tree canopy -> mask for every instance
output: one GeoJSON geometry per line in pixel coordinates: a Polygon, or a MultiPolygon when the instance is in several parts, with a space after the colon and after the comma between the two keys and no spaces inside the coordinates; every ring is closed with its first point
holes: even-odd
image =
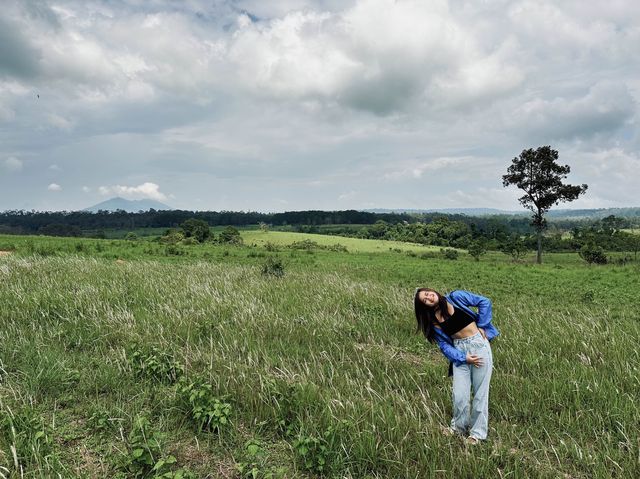
{"type": "Polygon", "coordinates": [[[526,208],[533,212],[532,223],[538,233],[538,251],[537,262],[541,263],[542,246],[541,246],[542,232],[546,226],[545,214],[556,204],[575,200],[587,190],[587,184],[573,185],[562,183],[570,172],[570,167],[566,165],[561,165],[557,163],[559,156],[557,151],[548,146],[543,146],[536,149],[524,149],[518,157],[513,158],[512,163],[508,168],[507,174],[503,176],[503,187],[514,185],[524,191],[524,195],[519,198],[519,202],[526,208]]]}

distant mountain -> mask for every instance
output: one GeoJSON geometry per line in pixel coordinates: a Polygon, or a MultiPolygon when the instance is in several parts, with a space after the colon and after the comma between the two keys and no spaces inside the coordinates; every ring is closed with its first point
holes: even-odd
{"type": "Polygon", "coordinates": [[[378,209],[372,209],[362,210],[362,211],[374,213],[417,213],[415,214],[424,213],[462,214],[469,216],[481,216],[504,215],[517,215],[526,214],[526,211],[509,211],[490,208],[454,208],[432,209],[385,209],[382,208],[378,209]]]}
{"type": "Polygon", "coordinates": [[[119,197],[115,197],[84,209],[83,211],[96,212],[102,210],[111,211],[122,210],[134,213],[140,211],[147,211],[151,209],[158,210],[171,210],[174,209],[158,201],[146,199],[138,200],[129,200],[119,197]]]}

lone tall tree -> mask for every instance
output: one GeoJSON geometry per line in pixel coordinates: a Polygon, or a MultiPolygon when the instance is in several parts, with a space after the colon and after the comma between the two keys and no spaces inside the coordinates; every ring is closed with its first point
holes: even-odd
{"type": "Polygon", "coordinates": [[[563,166],[556,163],[558,159],[558,151],[553,149],[549,146],[544,146],[534,149],[524,149],[518,157],[513,158],[512,163],[503,177],[503,186],[515,185],[526,193],[518,199],[522,205],[533,212],[532,223],[537,233],[537,263],[542,263],[542,233],[546,226],[546,220],[544,216],[551,207],[561,202],[573,201],[587,190],[587,184],[577,186],[562,183],[570,171],[568,164],[563,166]]]}

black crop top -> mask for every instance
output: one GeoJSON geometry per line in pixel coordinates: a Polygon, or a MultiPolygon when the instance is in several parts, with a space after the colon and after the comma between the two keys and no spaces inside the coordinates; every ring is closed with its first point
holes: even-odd
{"type": "Polygon", "coordinates": [[[450,336],[458,332],[468,325],[475,321],[467,312],[459,308],[456,308],[453,315],[443,322],[439,324],[443,332],[450,336]]]}

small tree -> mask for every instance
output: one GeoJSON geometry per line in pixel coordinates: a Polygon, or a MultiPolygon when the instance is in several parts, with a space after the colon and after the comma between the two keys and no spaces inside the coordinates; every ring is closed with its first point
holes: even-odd
{"type": "Polygon", "coordinates": [[[485,255],[487,252],[486,246],[484,242],[480,240],[476,240],[469,245],[468,252],[476,261],[479,261],[481,256],[485,255]]]}
{"type": "Polygon", "coordinates": [[[628,241],[627,241],[629,249],[634,253],[634,260],[637,259],[637,254],[640,249],[640,233],[638,233],[632,232],[632,233],[628,235],[628,241]]]}
{"type": "Polygon", "coordinates": [[[573,201],[587,190],[587,184],[577,186],[562,183],[570,171],[568,164],[563,166],[556,163],[558,159],[558,151],[553,149],[549,146],[542,146],[535,150],[531,149],[523,150],[518,157],[513,158],[512,163],[503,177],[503,186],[515,185],[526,193],[518,201],[526,208],[533,212],[532,222],[537,234],[537,263],[542,263],[542,233],[546,226],[546,220],[544,216],[551,207],[561,202],[573,201]]]}
{"type": "Polygon", "coordinates": [[[523,239],[517,235],[513,235],[505,242],[500,246],[500,250],[505,254],[512,256],[514,262],[516,262],[526,253],[527,249],[526,245],[523,239]]]}
{"type": "Polygon", "coordinates": [[[191,218],[184,221],[181,225],[181,229],[183,230],[185,238],[194,238],[201,243],[211,236],[209,225],[206,221],[195,218],[191,218]]]}

